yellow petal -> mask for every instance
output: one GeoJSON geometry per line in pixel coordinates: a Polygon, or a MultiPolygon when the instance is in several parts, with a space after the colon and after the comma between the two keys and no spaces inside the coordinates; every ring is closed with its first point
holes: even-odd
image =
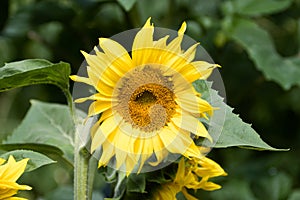
{"type": "Polygon", "coordinates": [[[76,82],[81,82],[89,85],[93,85],[89,78],[77,76],[78,75],[72,75],[70,76],[69,76],[71,80],[72,80],[76,82]]]}
{"type": "Polygon", "coordinates": [[[117,149],[121,151],[122,151],[129,153],[134,153],[132,152],[131,152],[130,143],[132,136],[133,135],[128,135],[128,134],[122,131],[122,129],[118,128],[118,129],[113,141],[112,142],[116,148],[117,149]]]}
{"type": "Polygon", "coordinates": [[[187,26],[186,22],[183,22],[179,30],[178,31],[179,36],[180,35],[185,33],[187,26]]]}
{"type": "Polygon", "coordinates": [[[8,166],[8,167],[4,173],[3,173],[1,177],[3,180],[15,182],[24,172],[28,161],[30,159],[23,159],[20,161],[16,162],[13,156],[9,156],[9,158],[6,165],[8,166]]]}
{"type": "Polygon", "coordinates": [[[165,50],[167,45],[167,41],[169,37],[169,35],[168,35],[164,37],[159,39],[160,40],[154,41],[154,42],[153,44],[155,48],[163,50],[165,50]]]}
{"type": "Polygon", "coordinates": [[[127,152],[122,150],[121,150],[115,146],[116,163],[116,169],[120,169],[120,167],[124,164],[127,157],[127,152]]]}
{"type": "Polygon", "coordinates": [[[182,192],[186,199],[187,200],[198,200],[198,198],[196,198],[188,193],[186,189],[184,187],[181,192],[182,192]]]}
{"type": "Polygon", "coordinates": [[[102,112],[101,116],[99,120],[100,123],[105,120],[109,117],[111,117],[113,114],[112,109],[109,109],[107,110],[103,112],[102,112]]]}
{"type": "Polygon", "coordinates": [[[90,117],[94,115],[96,115],[109,109],[112,107],[112,103],[110,102],[106,102],[94,101],[89,107],[88,117],[90,117]]]}
{"type": "Polygon", "coordinates": [[[196,50],[199,44],[200,43],[197,43],[195,44],[190,47],[183,53],[183,57],[188,61],[186,62],[190,62],[194,59],[196,52],[196,50]]]}
{"type": "Polygon", "coordinates": [[[150,165],[155,166],[159,164],[162,160],[166,158],[167,154],[168,155],[164,145],[159,136],[157,135],[155,135],[152,139],[154,151],[154,153],[156,157],[156,161],[154,162],[149,162],[150,165]]]}
{"type": "Polygon", "coordinates": [[[214,114],[213,113],[213,108],[208,102],[201,98],[194,95],[194,94],[190,92],[186,92],[184,93],[182,92],[178,93],[180,94],[176,93],[176,98],[175,100],[177,103],[182,109],[191,113],[207,113],[210,115],[214,114]]]}
{"type": "Polygon", "coordinates": [[[29,186],[25,185],[19,185],[18,183],[4,180],[1,180],[0,183],[0,188],[6,188],[14,190],[30,190],[33,189],[29,186]]]}
{"type": "Polygon", "coordinates": [[[185,134],[185,135],[178,130],[176,132],[168,128],[164,128],[164,130],[162,134],[160,134],[160,137],[169,152],[181,154],[187,157],[193,156],[195,157],[199,157],[200,153],[198,149],[195,145],[192,139],[185,134]]]}
{"type": "Polygon", "coordinates": [[[184,114],[184,112],[182,115],[178,117],[174,117],[171,119],[174,124],[179,128],[183,129],[192,133],[198,136],[208,138],[212,143],[212,139],[207,130],[205,126],[196,118],[188,114],[184,114]]]}
{"type": "Polygon", "coordinates": [[[110,62],[110,66],[108,66],[120,76],[122,76],[128,71],[132,68],[132,61],[128,53],[124,47],[117,42],[114,41],[110,39],[104,38],[100,38],[99,41],[100,45],[104,52],[110,62]]]}
{"type": "Polygon", "coordinates": [[[197,187],[198,189],[202,188],[201,189],[209,191],[213,191],[221,188],[221,186],[212,182],[205,181],[204,176],[201,181],[197,187]]]}
{"type": "Polygon", "coordinates": [[[206,176],[213,177],[222,176],[226,176],[227,174],[219,164],[210,159],[206,157],[202,157],[202,158],[196,160],[201,167],[198,167],[195,171],[198,176],[202,176],[202,177],[206,176]]]}
{"type": "MultiPolygon", "coordinates": [[[[181,71],[185,71],[186,66],[189,66],[191,60],[192,61],[194,59],[196,51],[196,49],[199,44],[200,43],[197,43],[192,46],[186,51],[183,54],[174,52],[173,53],[169,52],[169,55],[165,55],[162,57],[168,57],[169,59],[167,63],[164,65],[169,66],[171,66],[166,73],[168,73],[168,75],[170,75],[174,74],[174,71],[176,71],[176,73],[180,73],[184,78],[189,78],[184,76],[186,75],[184,74],[182,74],[181,71]],[[173,69],[173,73],[172,71],[173,69]]],[[[180,51],[182,50],[177,50],[180,51]]]]}
{"type": "Polygon", "coordinates": [[[206,79],[210,76],[212,72],[216,67],[220,67],[220,66],[216,64],[212,64],[204,61],[196,61],[194,62],[193,62],[184,66],[180,72],[186,79],[187,80],[191,83],[199,79],[206,79]]]}
{"type": "Polygon", "coordinates": [[[129,154],[127,154],[126,161],[125,160],[126,170],[126,176],[128,177],[134,168],[136,166],[137,162],[134,157],[133,155],[129,154]]]}
{"type": "Polygon", "coordinates": [[[140,173],[147,159],[150,159],[148,158],[152,155],[146,154],[141,154],[140,157],[140,165],[138,170],[137,173],[140,173]]]}
{"type": "Polygon", "coordinates": [[[115,87],[115,86],[117,82],[120,78],[120,76],[116,74],[113,70],[107,67],[102,73],[98,73],[94,70],[92,68],[88,67],[87,69],[88,75],[90,79],[93,83],[94,86],[96,86],[100,83],[97,83],[100,81],[108,86],[113,87],[111,88],[115,87]]]}
{"type": "Polygon", "coordinates": [[[185,162],[184,158],[181,158],[180,162],[178,163],[178,167],[177,172],[175,177],[174,182],[179,184],[182,185],[184,181],[185,175],[185,162]]]}
{"type": "Polygon", "coordinates": [[[110,117],[103,122],[99,127],[94,136],[92,139],[91,150],[91,152],[94,152],[98,147],[102,145],[104,141],[108,139],[109,135],[114,132],[117,127],[121,122],[122,118],[117,115],[110,117]]]}
{"type": "MultiPolygon", "coordinates": [[[[89,79],[94,87],[95,87],[98,92],[106,96],[112,96],[113,90],[114,90],[114,86],[111,86],[109,85],[101,79],[99,79],[100,75],[95,74],[94,70],[93,72],[89,67],[87,68],[89,79]]],[[[110,83],[112,83],[111,81],[110,83]]]]}
{"type": "Polygon", "coordinates": [[[110,97],[105,96],[99,93],[92,95],[88,97],[80,98],[75,100],[75,103],[82,103],[88,100],[106,101],[107,102],[116,102],[117,100],[117,99],[110,97]]]}
{"type": "Polygon", "coordinates": [[[81,52],[85,58],[88,65],[92,70],[93,72],[94,70],[94,73],[98,75],[102,74],[102,73],[107,66],[107,64],[106,60],[101,58],[100,56],[94,55],[89,54],[83,51],[81,51],[81,52]]]}
{"type": "Polygon", "coordinates": [[[140,66],[144,64],[148,64],[148,59],[151,55],[151,49],[149,49],[153,47],[153,36],[154,28],[153,24],[150,23],[151,19],[149,17],[142,29],[137,33],[133,42],[132,51],[132,55],[133,65],[136,66],[140,66]]]}
{"type": "Polygon", "coordinates": [[[94,136],[98,129],[100,124],[100,120],[99,120],[91,127],[90,131],[92,139],[93,137],[94,139],[94,136]]]}
{"type": "MultiPolygon", "coordinates": [[[[5,199],[14,195],[18,193],[16,192],[19,190],[13,189],[6,188],[6,189],[1,188],[0,193],[0,199],[2,199],[0,200],[5,199]]],[[[1,182],[0,184],[1,186],[1,182]]]]}
{"type": "Polygon", "coordinates": [[[179,30],[178,31],[178,36],[174,39],[167,45],[167,49],[172,52],[176,53],[178,55],[182,54],[181,53],[181,44],[184,34],[184,33],[186,29],[186,24],[187,23],[183,22],[179,30]]]}
{"type": "Polygon", "coordinates": [[[102,146],[102,154],[98,163],[98,168],[100,168],[102,166],[106,166],[109,162],[111,158],[115,155],[114,147],[111,143],[107,142],[104,142],[102,146]]]}

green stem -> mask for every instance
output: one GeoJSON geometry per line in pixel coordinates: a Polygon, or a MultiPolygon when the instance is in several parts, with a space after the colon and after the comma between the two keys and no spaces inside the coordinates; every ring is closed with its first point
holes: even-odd
{"type": "MultiPolygon", "coordinates": [[[[87,150],[84,143],[82,143],[82,142],[79,135],[80,134],[75,131],[75,136],[74,134],[75,139],[74,146],[74,200],[87,200],[91,199],[88,194],[88,188],[93,186],[89,184],[88,183],[88,173],[90,154],[87,150]]],[[[72,99],[72,95],[70,94],[69,90],[65,90],[64,92],[66,96],[70,110],[75,125],[75,127],[78,121],[76,116],[74,104],[72,99]]]]}
{"type": "Polygon", "coordinates": [[[94,180],[95,178],[95,174],[97,170],[97,166],[98,160],[94,157],[91,155],[89,162],[88,177],[88,199],[92,199],[93,187],[94,180]]]}
{"type": "Polygon", "coordinates": [[[90,156],[85,147],[80,145],[81,143],[80,138],[78,134],[76,134],[75,138],[75,142],[74,163],[74,200],[88,200],[88,168],[89,160],[90,156]]]}

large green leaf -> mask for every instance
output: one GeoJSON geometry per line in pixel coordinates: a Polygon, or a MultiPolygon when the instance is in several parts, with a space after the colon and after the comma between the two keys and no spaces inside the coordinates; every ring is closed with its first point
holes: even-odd
{"type": "Polygon", "coordinates": [[[252,21],[245,19],[235,19],[230,28],[227,29],[228,36],[243,46],[255,64],[258,69],[261,70],[267,79],[275,81],[285,89],[289,89],[292,85],[300,85],[300,58],[298,57],[285,58],[279,55],[274,47],[273,43],[270,36],[264,29],[260,28],[257,24],[252,21]]]}
{"type": "MultiPolygon", "coordinates": [[[[249,148],[259,150],[274,150],[272,151],[281,150],[272,147],[265,143],[251,126],[251,125],[244,122],[242,120],[239,116],[233,113],[233,109],[229,106],[223,102],[223,97],[219,96],[217,91],[211,88],[212,83],[203,81],[196,81],[194,85],[197,90],[202,93],[202,97],[208,100],[212,105],[218,109],[214,111],[214,118],[209,123],[211,124],[211,128],[209,128],[209,132],[213,138],[217,141],[214,147],[217,148],[224,148],[228,147],[237,146],[245,148],[249,148]]],[[[210,145],[210,143],[208,142],[204,144],[210,145]]]]}
{"type": "Polygon", "coordinates": [[[226,111],[226,114],[224,126],[220,136],[215,146],[217,148],[221,148],[233,146],[238,146],[253,149],[251,148],[258,150],[281,150],[272,147],[263,141],[258,134],[251,126],[251,125],[244,122],[242,120],[239,116],[233,113],[233,109],[228,106],[225,107],[226,111]]]}
{"type": "Polygon", "coordinates": [[[63,91],[67,91],[69,87],[69,83],[70,67],[68,63],[61,62],[56,64],[54,64],[46,60],[40,59],[29,59],[21,61],[8,63],[4,65],[4,66],[0,68],[0,92],[19,87],[31,85],[36,84],[53,84],[57,86],[63,90],[63,91]]]}
{"type": "Polygon", "coordinates": [[[44,155],[33,151],[25,150],[13,150],[15,151],[10,151],[3,154],[0,157],[5,159],[7,160],[11,154],[15,159],[15,160],[19,161],[26,158],[29,158],[29,160],[26,167],[26,171],[32,171],[42,166],[54,163],[56,162],[52,160],[51,159],[44,155]]]}
{"type": "Polygon", "coordinates": [[[7,144],[19,143],[23,144],[26,143],[30,143],[45,144],[55,146],[61,149],[70,162],[73,158],[74,132],[74,126],[70,112],[68,107],[64,105],[50,103],[46,103],[34,100],[30,100],[32,105],[22,122],[7,139],[4,143],[7,144]]]}
{"type": "Polygon", "coordinates": [[[265,14],[269,14],[281,11],[287,8],[291,5],[292,1],[292,0],[244,0],[243,1],[239,0],[233,0],[232,3],[234,11],[237,13],[249,16],[256,16],[265,14]]]}

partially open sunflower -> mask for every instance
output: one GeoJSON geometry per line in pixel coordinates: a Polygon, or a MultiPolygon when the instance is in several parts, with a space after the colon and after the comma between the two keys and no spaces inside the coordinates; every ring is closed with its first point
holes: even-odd
{"type": "Polygon", "coordinates": [[[201,155],[191,136],[206,138],[212,140],[205,127],[197,118],[212,116],[213,108],[209,103],[201,98],[201,94],[195,91],[192,84],[196,79],[206,79],[217,65],[208,63],[204,61],[193,61],[198,43],[190,47],[185,51],[181,50],[181,45],[186,27],[185,21],[178,31],[178,36],[168,43],[168,35],[156,41],[153,40],[154,27],[149,18],[142,29],[137,33],[133,41],[131,55],[126,50],[123,46],[111,39],[103,38],[98,39],[100,47],[94,47],[95,55],[82,52],[88,64],[87,69],[88,77],[71,76],[72,80],[89,84],[96,89],[97,93],[89,97],[77,99],[78,103],[88,100],[93,100],[89,108],[88,116],[102,114],[97,123],[92,127],[91,132],[92,141],[91,146],[91,152],[94,152],[97,148],[101,148],[101,156],[99,160],[99,167],[108,165],[110,161],[114,163],[116,168],[127,172],[140,172],[145,163],[155,166],[162,162],[170,153],[183,155],[187,157],[200,157],[201,155]]]}

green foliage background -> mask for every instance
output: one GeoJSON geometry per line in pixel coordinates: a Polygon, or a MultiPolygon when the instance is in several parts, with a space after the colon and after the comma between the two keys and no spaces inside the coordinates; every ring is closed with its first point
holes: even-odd
{"type": "MultiPolygon", "coordinates": [[[[73,73],[76,73],[83,60],[79,50],[90,51],[97,42],[99,37],[109,37],[124,30],[141,27],[150,15],[155,26],[177,30],[183,20],[187,22],[188,28],[186,34],[199,41],[210,54],[214,61],[223,66],[220,70],[226,88],[227,102],[242,119],[251,124],[266,142],[277,148],[290,148],[290,152],[260,152],[235,148],[215,149],[208,156],[219,162],[230,176],[216,180],[224,186],[221,190],[213,192],[200,191],[198,195],[205,199],[272,199],[284,199],[295,200],[300,199],[300,124],[300,0],[210,0],[115,0],[63,0],[59,1],[49,0],[0,0],[0,67],[9,62],[33,58],[43,58],[55,63],[63,61],[71,64],[73,73]]],[[[24,117],[30,105],[30,99],[60,103],[67,103],[60,89],[50,85],[36,85],[16,89],[0,93],[0,140],[4,139],[14,131],[22,132],[14,129],[24,117]]],[[[35,190],[23,194],[31,199],[72,199],[72,171],[68,165],[67,157],[63,163],[45,166],[22,176],[22,182],[32,186],[35,190]]],[[[99,190],[94,195],[96,200],[102,198],[100,188],[105,192],[110,190],[103,183],[102,175],[95,178],[95,187],[99,190]]],[[[53,148],[48,155],[52,158],[60,152],[53,148]]]]}

